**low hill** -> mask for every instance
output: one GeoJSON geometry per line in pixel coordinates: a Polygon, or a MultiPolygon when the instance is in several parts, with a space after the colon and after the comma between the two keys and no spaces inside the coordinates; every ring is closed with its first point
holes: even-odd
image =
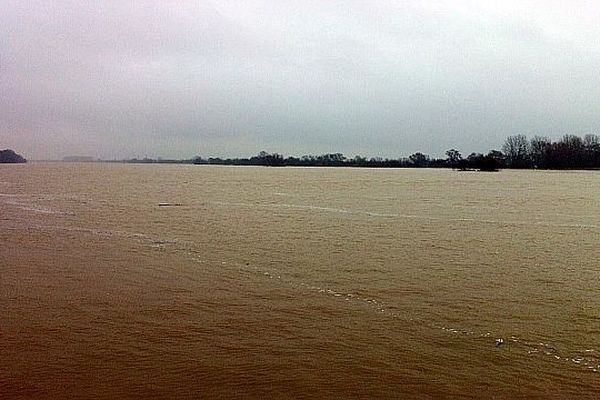
{"type": "Polygon", "coordinates": [[[24,163],[28,161],[20,155],[9,149],[5,149],[7,150],[0,150],[0,163],[24,163]]]}

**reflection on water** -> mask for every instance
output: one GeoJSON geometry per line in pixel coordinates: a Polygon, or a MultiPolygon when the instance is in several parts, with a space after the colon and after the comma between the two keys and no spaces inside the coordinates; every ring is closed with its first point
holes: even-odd
{"type": "Polygon", "coordinates": [[[0,392],[22,398],[82,397],[301,397],[572,397],[595,397],[600,370],[598,309],[600,212],[598,174],[587,172],[508,171],[492,174],[434,170],[309,169],[33,163],[23,168],[0,168],[1,275],[0,304],[6,311],[1,321],[4,348],[0,354],[0,392]]]}

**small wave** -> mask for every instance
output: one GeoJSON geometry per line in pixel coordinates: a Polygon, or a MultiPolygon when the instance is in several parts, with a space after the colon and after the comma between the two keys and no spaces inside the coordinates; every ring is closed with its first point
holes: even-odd
{"type": "MultiPolygon", "coordinates": [[[[388,317],[400,320],[404,323],[408,322],[449,334],[455,337],[488,342],[491,348],[501,349],[506,346],[517,349],[530,356],[541,356],[557,363],[567,364],[574,367],[581,367],[591,372],[596,373],[600,372],[600,357],[595,356],[597,349],[589,348],[572,353],[561,351],[554,346],[547,342],[521,338],[514,335],[504,337],[489,331],[478,331],[470,329],[446,325],[419,317],[415,317],[396,311],[396,307],[390,307],[383,301],[367,295],[355,293],[348,293],[323,286],[301,281],[299,282],[287,278],[280,272],[275,269],[265,269],[258,266],[250,266],[249,263],[243,264],[234,262],[222,261],[219,265],[237,268],[241,271],[254,274],[289,286],[296,289],[314,292],[318,294],[332,297],[348,303],[360,304],[388,317]]],[[[201,264],[212,264],[208,261],[193,256],[191,260],[201,264]]]]}
{"type": "Polygon", "coordinates": [[[487,224],[507,226],[536,226],[552,228],[582,229],[595,230],[600,230],[600,225],[594,224],[570,223],[558,223],[543,221],[516,221],[479,218],[455,218],[435,217],[426,215],[395,213],[383,213],[365,210],[356,210],[341,208],[322,206],[290,204],[283,203],[267,204],[261,203],[223,202],[217,201],[211,203],[220,206],[234,206],[252,208],[282,208],[304,210],[309,210],[321,212],[337,213],[353,215],[362,215],[371,217],[388,218],[411,219],[433,222],[457,222],[479,224],[487,224]]]}

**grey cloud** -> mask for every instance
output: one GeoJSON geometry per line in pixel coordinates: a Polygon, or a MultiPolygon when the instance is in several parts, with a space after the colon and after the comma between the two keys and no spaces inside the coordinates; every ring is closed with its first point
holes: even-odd
{"type": "Polygon", "coordinates": [[[72,154],[88,154],[105,158],[139,156],[189,157],[196,154],[236,156],[249,155],[263,149],[291,154],[317,153],[333,151],[397,157],[419,150],[438,156],[451,146],[466,151],[483,151],[500,146],[505,136],[517,133],[559,135],[565,133],[590,134],[598,129],[600,46],[594,39],[595,22],[583,16],[599,16],[599,6],[576,2],[570,4],[571,13],[561,14],[561,3],[537,1],[508,3],[497,9],[479,2],[363,1],[201,1],[145,2],[10,1],[0,6],[1,62],[0,91],[0,147],[12,147],[33,158],[52,158],[72,154]],[[572,25],[574,14],[582,24],[572,25]]]}

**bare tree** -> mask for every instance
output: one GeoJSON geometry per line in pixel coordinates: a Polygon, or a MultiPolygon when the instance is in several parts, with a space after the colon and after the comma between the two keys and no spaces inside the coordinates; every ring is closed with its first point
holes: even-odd
{"type": "Polygon", "coordinates": [[[502,147],[502,151],[506,157],[506,160],[509,166],[513,168],[524,168],[529,166],[529,144],[526,136],[521,134],[509,136],[502,147]]]}
{"type": "Polygon", "coordinates": [[[587,149],[600,147],[600,138],[598,135],[594,134],[586,134],[583,139],[583,143],[584,147],[589,148],[587,149]]]}
{"type": "Polygon", "coordinates": [[[586,167],[597,167],[600,163],[600,137],[595,134],[586,134],[583,140],[585,163],[586,167]]]}
{"type": "Polygon", "coordinates": [[[550,148],[552,144],[551,140],[546,137],[536,136],[531,139],[530,146],[530,153],[531,161],[534,167],[539,168],[546,168],[547,159],[547,155],[550,148]]]}

